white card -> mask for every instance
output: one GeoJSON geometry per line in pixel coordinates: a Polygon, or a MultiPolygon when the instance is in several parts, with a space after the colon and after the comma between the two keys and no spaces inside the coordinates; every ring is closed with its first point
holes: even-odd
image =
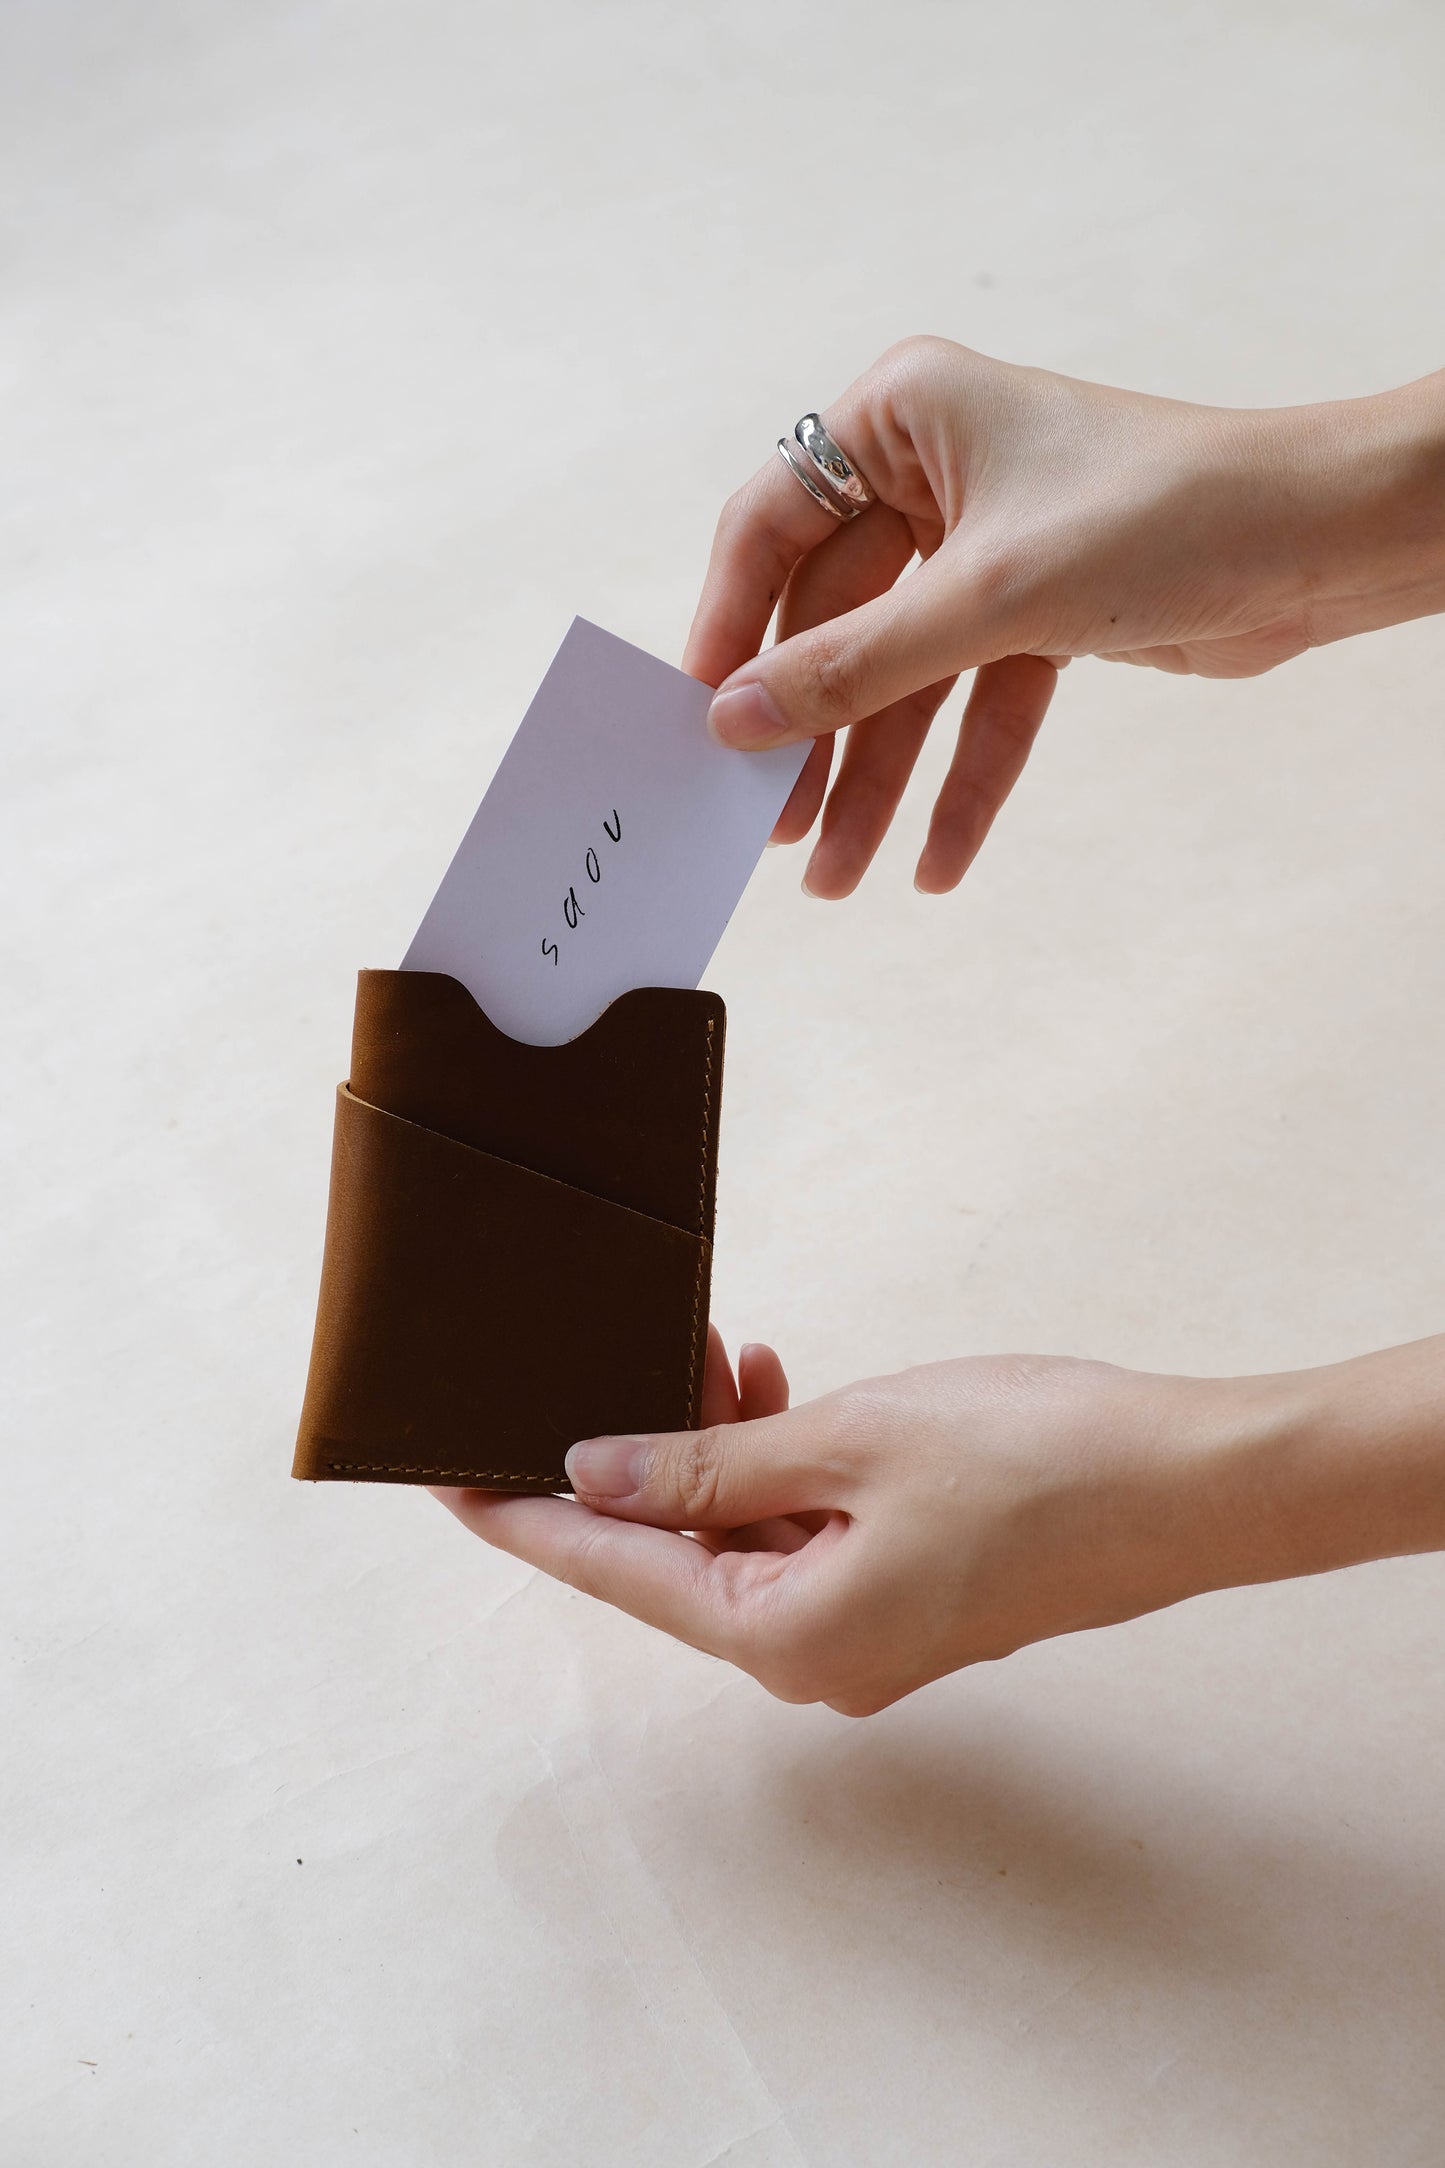
{"type": "Polygon", "coordinates": [[[619,994],[638,986],[697,987],[803,765],[808,744],[754,753],[720,747],[705,728],[711,689],[581,618],[575,619],[531,703],[403,961],[403,968],[447,973],[464,983],[494,1023],[515,1039],[555,1045],[579,1035],[619,994]]]}

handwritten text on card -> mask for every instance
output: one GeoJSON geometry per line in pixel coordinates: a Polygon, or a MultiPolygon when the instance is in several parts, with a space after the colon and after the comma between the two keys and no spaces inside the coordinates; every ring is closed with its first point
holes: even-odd
{"type": "MultiPolygon", "coordinates": [[[[586,913],[578,899],[577,888],[573,883],[563,900],[562,911],[567,930],[575,932],[586,913]]],[[[595,848],[589,846],[586,851],[584,865],[586,882],[594,887],[600,886],[602,879],[602,863],[595,848]]],[[[602,823],[603,833],[612,844],[619,844],[621,840],[620,817],[615,807],[609,818],[602,823]]],[[[542,943],[543,956],[555,967],[559,962],[559,942],[544,937],[542,943]]]]}

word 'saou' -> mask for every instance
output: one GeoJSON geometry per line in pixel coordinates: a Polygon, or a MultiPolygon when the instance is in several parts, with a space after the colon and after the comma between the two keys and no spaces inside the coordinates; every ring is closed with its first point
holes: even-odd
{"type": "MultiPolygon", "coordinates": [[[[561,905],[567,930],[575,932],[587,913],[578,896],[578,883],[569,887],[561,905]]],[[[583,892],[600,885],[603,875],[603,866],[596,849],[589,846],[585,855],[583,892]]],[[[619,811],[614,807],[609,818],[604,818],[602,825],[604,835],[613,846],[620,844],[621,832],[619,811]]],[[[544,936],[541,944],[543,956],[555,967],[559,962],[559,943],[544,936]]]]}

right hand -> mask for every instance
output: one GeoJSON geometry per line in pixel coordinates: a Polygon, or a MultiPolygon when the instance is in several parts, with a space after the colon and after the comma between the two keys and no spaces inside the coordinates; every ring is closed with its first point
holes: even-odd
{"type": "Polygon", "coordinates": [[[816,505],[776,455],[726,504],[683,667],[720,691],[709,720],[723,742],[749,748],[818,739],[774,838],[794,842],[809,832],[827,792],[833,733],[852,726],[804,885],[824,898],[851,893],[885,834],[932,721],[962,671],[977,671],[952,764],[935,806],[915,885],[934,894],[957,886],[1022,769],[1065,661],[1083,654],[1224,678],[1257,674],[1313,645],[1445,605],[1391,534],[1399,470],[1408,467],[1408,398],[1437,380],[1379,399],[1256,413],[1199,406],[1098,386],[992,360],[941,338],[913,338],[889,351],[822,415],[877,492],[879,505],[843,526],[816,505]],[[777,645],[758,653],[775,605],[780,603],[777,645]],[[924,563],[899,581],[915,553],[924,563]]]}

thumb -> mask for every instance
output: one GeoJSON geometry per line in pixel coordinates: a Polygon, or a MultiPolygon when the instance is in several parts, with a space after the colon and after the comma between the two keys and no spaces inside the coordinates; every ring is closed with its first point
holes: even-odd
{"type": "Polygon", "coordinates": [[[751,750],[827,735],[850,723],[881,713],[894,703],[1011,649],[1009,640],[1000,647],[984,627],[982,598],[972,593],[946,545],[879,597],[775,644],[727,678],[712,699],[708,720],[713,734],[727,746],[751,750]]]}
{"type": "Polygon", "coordinates": [[[747,1422],[730,1422],[692,1432],[597,1439],[576,1443],[566,1455],[567,1474],[577,1498],[602,1513],[673,1529],[730,1529],[774,1516],[809,1510],[833,1501],[820,1495],[830,1489],[829,1474],[809,1456],[804,1409],[747,1422]]]}

